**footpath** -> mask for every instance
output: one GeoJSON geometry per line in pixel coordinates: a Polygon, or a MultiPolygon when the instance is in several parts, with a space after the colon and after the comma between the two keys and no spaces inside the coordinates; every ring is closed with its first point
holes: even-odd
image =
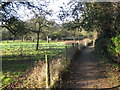
{"type": "MultiPolygon", "coordinates": [[[[73,60],[73,62],[71,66],[68,74],[66,75],[65,76],[63,80],[63,81],[65,84],[65,86],[63,87],[68,88],[93,88],[97,89],[101,88],[99,89],[104,88],[112,88],[116,86],[114,83],[115,82],[114,80],[111,84],[110,80],[111,82],[111,78],[106,75],[105,74],[105,68],[94,58],[93,57],[91,54],[92,54],[91,52],[93,49],[93,47],[89,47],[91,46],[87,47],[81,51],[77,58],[78,59],[73,60]]],[[[118,88],[116,89],[116,88],[113,90],[119,90],[118,88]]]]}

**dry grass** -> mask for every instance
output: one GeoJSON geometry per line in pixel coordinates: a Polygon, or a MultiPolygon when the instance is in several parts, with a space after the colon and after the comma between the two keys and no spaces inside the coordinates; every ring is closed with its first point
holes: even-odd
{"type": "MultiPolygon", "coordinates": [[[[26,77],[24,77],[24,79],[21,80],[23,81],[18,83],[20,84],[16,85],[15,89],[16,88],[45,88],[46,86],[46,70],[45,72],[46,68],[45,70],[46,67],[45,62],[41,60],[39,60],[35,65],[33,69],[31,70],[30,71],[27,75],[26,73],[26,77]]],[[[67,61],[64,53],[61,58],[57,58],[52,60],[50,60],[50,77],[51,83],[50,87],[53,88],[51,87],[55,87],[56,82],[61,80],[60,79],[60,78],[62,71],[63,73],[70,64],[71,63],[71,59],[76,51],[77,51],[77,48],[74,48],[74,50],[72,49],[68,49],[67,52],[67,61]]]]}

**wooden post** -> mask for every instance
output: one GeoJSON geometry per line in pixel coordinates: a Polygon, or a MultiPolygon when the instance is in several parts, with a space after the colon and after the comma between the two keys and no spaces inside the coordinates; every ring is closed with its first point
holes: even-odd
{"type": "Polygon", "coordinates": [[[78,46],[79,50],[81,49],[81,45],[80,42],[78,46]]]}
{"type": "Polygon", "coordinates": [[[49,88],[50,82],[50,68],[48,56],[45,52],[45,54],[46,66],[46,88],[49,88]]]}
{"type": "Polygon", "coordinates": [[[72,43],[72,47],[74,51],[74,43],[72,43]]]}
{"type": "Polygon", "coordinates": [[[85,41],[84,40],[85,46],[87,46],[87,42],[85,41]]]}
{"type": "Polygon", "coordinates": [[[78,49],[78,43],[76,43],[77,47],[78,49]]]}

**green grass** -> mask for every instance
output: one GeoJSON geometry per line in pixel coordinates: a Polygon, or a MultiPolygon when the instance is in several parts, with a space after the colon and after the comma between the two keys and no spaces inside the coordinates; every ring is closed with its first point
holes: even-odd
{"type": "MultiPolygon", "coordinates": [[[[33,41],[26,41],[22,42],[21,40],[16,40],[14,41],[11,40],[7,41],[2,41],[1,40],[0,45],[8,45],[12,44],[17,45],[24,44],[22,45],[27,44],[36,44],[37,42],[38,41],[31,42],[33,41]]],[[[44,40],[40,40],[40,42],[39,40],[40,44],[46,44],[48,42],[44,40]]],[[[50,41],[50,44],[54,44],[58,42],[55,41],[50,41]]]]}
{"type": "Polygon", "coordinates": [[[44,56],[47,51],[48,56],[49,54],[49,59],[51,59],[55,57],[61,56],[62,52],[63,54],[65,50],[65,45],[64,47],[63,43],[59,43],[52,41],[52,42],[48,44],[48,43],[45,42],[47,41],[41,41],[39,46],[39,50],[37,51],[35,50],[36,46],[36,43],[34,42],[28,42],[14,41],[16,42],[11,41],[7,42],[8,41],[2,41],[0,44],[0,50],[2,50],[2,71],[3,75],[1,77],[3,84],[2,82],[3,87],[6,87],[12,83],[14,83],[18,77],[22,76],[26,71],[27,70],[28,70],[33,67],[35,62],[40,59],[44,61],[45,60],[44,56]]]}

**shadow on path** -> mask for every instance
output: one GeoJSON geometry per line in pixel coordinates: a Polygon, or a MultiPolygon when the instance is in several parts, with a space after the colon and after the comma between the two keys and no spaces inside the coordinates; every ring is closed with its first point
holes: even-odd
{"type": "Polygon", "coordinates": [[[104,68],[99,64],[97,62],[91,55],[91,51],[94,49],[91,47],[87,47],[81,51],[79,55],[78,55],[76,60],[73,60],[72,66],[70,67],[70,71],[65,77],[64,75],[64,79],[63,79],[65,83],[66,83],[65,88],[109,88],[110,86],[110,85],[103,81],[103,80],[107,78],[103,73],[104,72],[104,68]]]}

